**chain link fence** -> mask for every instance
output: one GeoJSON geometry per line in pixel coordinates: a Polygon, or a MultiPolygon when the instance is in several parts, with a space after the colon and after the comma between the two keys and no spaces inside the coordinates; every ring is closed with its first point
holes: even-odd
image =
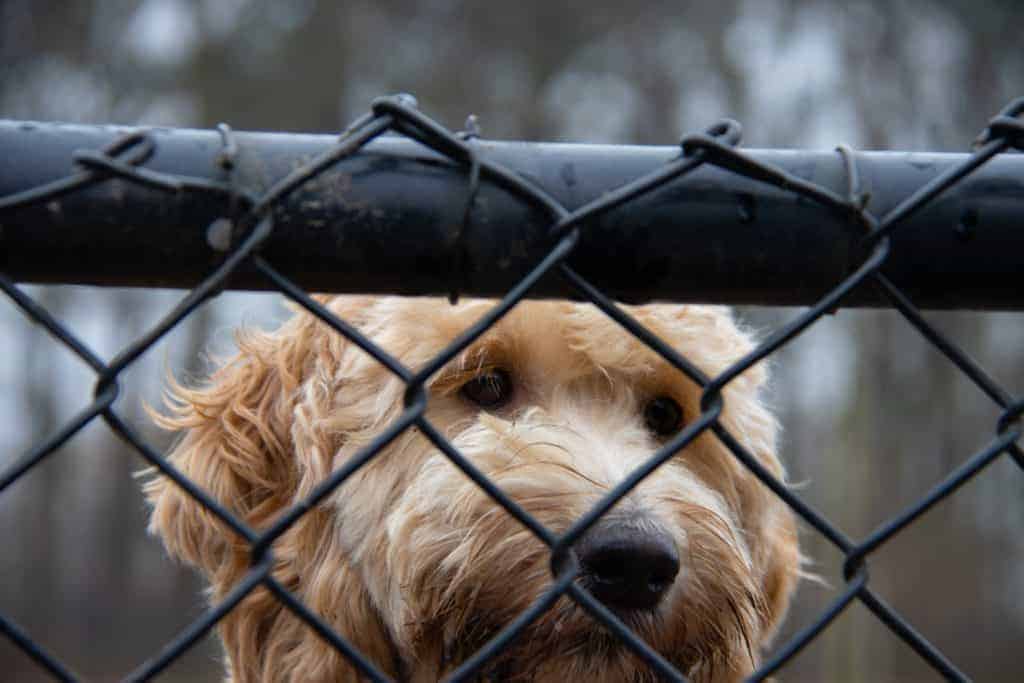
{"type": "MultiPolygon", "coordinates": [[[[449,681],[470,680],[561,596],[567,596],[599,621],[664,680],[682,681],[687,679],[578,584],[575,564],[555,562],[607,511],[660,464],[710,430],[737,459],[845,556],[840,595],[808,626],[779,646],[750,679],[765,680],[817,637],[851,602],[858,600],[943,677],[953,681],[969,678],[874,592],[869,583],[868,557],[1003,454],[1024,469],[1024,456],[1018,444],[1024,397],[1013,397],[951,341],[927,323],[907,293],[882,271],[892,256],[892,241],[904,223],[991,159],[1012,148],[1024,149],[1024,99],[1014,101],[995,117],[975,143],[973,152],[941,172],[881,216],[869,211],[856,153],[839,146],[847,190],[838,193],[738,149],[740,126],[728,120],[683,139],[678,155],[660,168],[570,211],[540,185],[490,158],[471,121],[464,132],[452,133],[421,113],[408,95],[375,100],[372,111],[352,124],[329,150],[307,161],[262,192],[254,193],[237,180],[239,143],[229,127],[222,125],[215,178],[172,174],[146,168],[158,145],[154,134],[143,130],[123,134],[103,149],[78,151],[71,174],[0,198],[0,222],[11,222],[58,199],[118,181],[164,193],[168,199],[188,197],[229,207],[224,218],[213,222],[205,232],[207,246],[220,261],[157,325],[109,361],[103,360],[15,283],[20,266],[11,256],[10,235],[0,234],[0,287],[15,305],[90,366],[97,376],[93,402],[49,438],[39,443],[0,474],[0,494],[93,421],[98,419],[251,546],[251,568],[225,599],[213,607],[124,680],[148,680],[164,670],[205,635],[246,596],[261,585],[346,658],[369,680],[386,681],[387,677],[272,576],[272,544],[298,520],[407,429],[416,428],[495,501],[549,547],[558,572],[546,594],[449,675],[449,681]],[[250,528],[175,469],[114,410],[122,373],[187,316],[234,281],[239,275],[283,294],[377,360],[407,384],[403,414],[310,495],[261,532],[250,528]],[[560,536],[543,527],[474,467],[426,420],[426,381],[552,275],[577,297],[590,302],[702,387],[701,414],[560,536]],[[821,318],[870,288],[964,373],[1001,411],[990,442],[917,501],[861,539],[850,538],[771,474],[720,422],[723,388],[748,368],[777,351],[821,318]],[[337,163],[362,151],[370,142],[390,131],[431,149],[465,174],[462,219],[448,244],[451,298],[456,299],[464,287],[461,244],[474,225],[478,193],[492,183],[544,218],[545,232],[539,239],[542,255],[483,317],[422,368],[412,371],[313,299],[262,250],[280,222],[278,212],[293,192],[315,183],[337,163]],[[854,235],[864,254],[852,272],[832,282],[828,292],[720,375],[709,377],[617,306],[606,292],[568,263],[591,221],[707,166],[712,166],[797,197],[806,210],[825,208],[838,226],[854,235]]],[[[75,673],[15,623],[0,614],[0,632],[58,680],[76,681],[75,673]]]]}

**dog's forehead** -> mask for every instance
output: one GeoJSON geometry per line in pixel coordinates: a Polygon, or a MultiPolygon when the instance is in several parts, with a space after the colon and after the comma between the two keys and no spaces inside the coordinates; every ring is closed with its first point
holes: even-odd
{"type": "MultiPolygon", "coordinates": [[[[482,335],[462,356],[467,362],[478,361],[482,356],[499,355],[508,360],[531,365],[539,371],[565,376],[610,371],[646,375],[665,367],[668,363],[647,345],[591,304],[556,301],[524,301],[515,307],[482,335]]],[[[699,329],[714,325],[714,319],[694,314],[693,307],[654,304],[627,308],[628,312],[650,331],[683,353],[702,355],[706,349],[700,348],[705,340],[699,329]]],[[[437,337],[450,339],[471,325],[492,307],[494,302],[470,300],[455,306],[443,304],[437,308],[436,325],[445,330],[437,337]]]]}
{"type": "MultiPolygon", "coordinates": [[[[487,330],[478,341],[478,345],[485,345],[499,340],[509,344],[565,348],[574,346],[582,338],[595,335],[621,337],[624,342],[628,334],[612,320],[591,305],[564,301],[525,300],[514,307],[487,330]]],[[[495,302],[483,300],[470,300],[443,309],[441,324],[451,328],[452,322],[464,328],[474,323],[492,308],[495,302]]]]}
{"type": "MultiPolygon", "coordinates": [[[[539,370],[546,367],[565,380],[567,373],[574,375],[612,371],[634,375],[666,374],[671,364],[592,304],[545,300],[520,302],[475,339],[452,364],[466,368],[494,358],[502,362],[526,363],[539,370]]],[[[363,298],[336,297],[331,306],[369,335],[374,342],[412,366],[426,364],[495,308],[495,300],[465,299],[454,305],[442,298],[367,297],[363,298]]],[[[753,347],[749,335],[737,327],[728,309],[721,306],[658,304],[620,307],[653,334],[707,374],[717,374],[753,347]]]]}

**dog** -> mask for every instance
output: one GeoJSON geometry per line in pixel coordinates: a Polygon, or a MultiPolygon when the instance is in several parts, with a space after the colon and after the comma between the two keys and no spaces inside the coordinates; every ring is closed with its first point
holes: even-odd
{"type": "MultiPolygon", "coordinates": [[[[409,428],[316,505],[273,544],[273,576],[390,678],[413,683],[441,680],[543,595],[553,582],[551,549],[460,471],[418,428],[409,428]]],[[[479,471],[553,534],[561,534],[700,413],[700,387],[591,305],[553,301],[523,301],[428,381],[427,420],[479,471]]],[[[576,542],[571,551],[579,572],[576,581],[665,659],[695,682],[735,681],[752,672],[785,614],[801,570],[795,521],[788,507],[753,475],[707,430],[637,485],[576,542]]],[[[398,376],[314,316],[300,311],[273,333],[245,330],[237,335],[238,354],[221,361],[206,383],[192,389],[170,381],[168,408],[154,419],[182,435],[168,461],[251,528],[262,530],[362,450],[403,412],[406,385],[398,376]]],[[[480,671],[480,679],[508,681],[654,681],[658,675],[574,600],[564,595],[480,671]]],[[[229,681],[361,681],[356,668],[261,585],[218,624],[229,681]]],[[[490,301],[317,296],[322,303],[412,370],[423,366],[493,305],[490,301]]],[[[220,601],[251,567],[251,547],[169,479],[153,476],[145,486],[152,509],[150,528],[173,555],[200,569],[208,577],[212,602],[220,601]]],[[[624,309],[709,376],[717,375],[754,346],[724,307],[652,304],[624,309]]],[[[760,398],[768,371],[759,363],[725,386],[720,423],[775,476],[785,478],[776,450],[777,423],[760,398]]]]}

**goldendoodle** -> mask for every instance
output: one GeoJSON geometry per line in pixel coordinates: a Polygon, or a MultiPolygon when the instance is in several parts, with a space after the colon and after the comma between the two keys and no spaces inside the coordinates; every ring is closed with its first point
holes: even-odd
{"type": "MultiPolygon", "coordinates": [[[[274,577],[388,675],[399,681],[439,681],[537,600],[552,583],[551,550],[475,484],[417,429],[408,429],[299,520],[273,545],[274,577]]],[[[540,301],[522,303],[428,381],[427,418],[479,471],[554,534],[563,532],[699,413],[699,387],[590,304],[540,301]]],[[[795,520],[786,505],[750,474],[712,433],[707,431],[642,481],[573,546],[579,583],[663,657],[695,681],[734,681],[751,672],[785,613],[800,572],[795,520]]],[[[183,434],[168,460],[247,524],[259,530],[306,496],[402,413],[405,382],[313,316],[300,312],[271,334],[248,330],[238,334],[238,351],[196,389],[172,384],[170,410],[157,421],[183,434]]],[[[509,681],[649,681],[657,675],[576,602],[564,595],[482,670],[482,679],[509,681]]],[[[349,662],[261,586],[236,607],[218,626],[234,681],[352,681],[360,678],[349,662]]],[[[319,300],[413,370],[424,365],[494,303],[478,300],[452,305],[442,299],[323,297],[319,300]]],[[[152,529],[172,553],[201,569],[211,584],[212,601],[221,599],[250,568],[250,547],[169,480],[158,476],[147,483],[152,529]]],[[[716,375],[753,346],[725,308],[650,304],[626,310],[708,375],[716,375]]],[[[773,474],[785,476],[775,452],[777,424],[758,396],[767,372],[758,364],[727,385],[720,422],[773,474]]]]}

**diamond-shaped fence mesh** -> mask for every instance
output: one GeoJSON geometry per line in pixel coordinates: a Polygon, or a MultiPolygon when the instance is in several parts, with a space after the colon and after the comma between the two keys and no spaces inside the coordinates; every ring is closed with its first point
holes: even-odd
{"type": "MultiPolygon", "coordinates": [[[[870,586],[867,559],[931,508],[1004,454],[1024,468],[1024,456],[1018,444],[1024,398],[1012,396],[954,344],[926,322],[912,300],[918,293],[934,303],[942,298],[921,288],[904,269],[907,286],[897,286],[886,270],[895,261],[893,241],[911,217],[941,201],[944,194],[1002,152],[1024,147],[1023,100],[1017,100],[992,120],[969,154],[958,157],[879,216],[861,182],[860,155],[844,146],[837,149],[845,176],[845,191],[837,192],[755,154],[738,150],[740,127],[729,120],[683,140],[675,159],[570,211],[529,173],[494,161],[475,131],[452,133],[422,114],[408,95],[377,99],[371,113],[353,123],[327,151],[307,159],[261,192],[250,189],[236,134],[222,124],[214,167],[203,177],[147,168],[159,145],[157,134],[143,130],[120,134],[104,148],[77,151],[70,174],[0,196],[0,222],[8,226],[0,236],[0,287],[21,310],[83,360],[96,374],[94,401],[54,434],[36,445],[0,474],[0,494],[94,420],[103,421],[155,468],[171,479],[251,546],[251,569],[227,596],[125,679],[148,680],[173,663],[248,594],[262,585],[371,680],[384,681],[388,677],[272,576],[272,546],[292,525],[407,429],[418,428],[446,457],[548,547],[558,572],[546,593],[448,676],[449,681],[470,680],[562,596],[569,596],[665,681],[686,678],[576,582],[578,566],[557,560],[620,499],[662,463],[706,432],[713,432],[733,456],[845,556],[840,596],[808,626],[777,648],[750,679],[765,680],[822,633],[847,606],[858,600],[937,672],[952,681],[968,677],[881,598],[870,586]],[[200,305],[237,283],[277,290],[372,356],[407,385],[402,415],[312,492],[263,531],[248,527],[166,461],[114,409],[123,371],[200,305]],[[849,537],[768,471],[720,422],[724,388],[745,370],[783,347],[828,313],[869,291],[873,301],[892,306],[993,401],[1001,412],[990,442],[921,498],[860,540],[849,537]],[[557,535],[534,519],[462,455],[427,419],[425,382],[524,298],[551,290],[552,279],[560,290],[592,303],[702,388],[701,413],[566,531],[557,535]],[[479,192],[488,185],[502,189],[521,209],[542,217],[543,230],[525,251],[533,261],[488,313],[422,368],[411,370],[316,301],[263,249],[282,223],[296,219],[285,215],[285,203],[300,187],[330,194],[332,185],[323,181],[338,163],[366,151],[370,143],[386,133],[397,134],[433,150],[434,163],[422,165],[424,175],[439,167],[463,169],[462,214],[444,246],[451,297],[465,289],[464,249],[467,232],[487,229],[474,223],[479,192]],[[856,238],[859,257],[809,308],[766,337],[755,349],[717,376],[709,377],[620,308],[604,290],[570,264],[584,234],[597,219],[681,180],[704,166],[776,189],[780,196],[798,199],[787,210],[813,212],[816,221],[829,221],[856,238]],[[205,261],[169,265],[192,271],[208,267],[200,282],[150,331],[106,363],[18,286],[16,280],[83,281],[60,263],[37,266],[31,278],[19,257],[18,234],[9,226],[28,225],[33,211],[60,212],[59,200],[109,186],[115,199],[125,186],[149,188],[153,202],[190,200],[221,206],[222,218],[203,228],[205,261]]],[[[0,631],[44,669],[60,680],[76,680],[75,673],[11,620],[0,614],[0,631]]],[[[378,146],[363,173],[387,172],[389,151],[378,146]]],[[[744,193],[734,195],[742,217],[751,222],[754,205],[744,193]]],[[[392,292],[417,293],[415,272],[405,284],[384,283],[392,292]]],[[[1019,289],[997,300],[975,300],[977,308],[1020,300],[1019,289]]],[[[159,205],[134,216],[139,225],[159,214],[159,205]]],[[[646,290],[636,296],[670,298],[677,293],[646,290]]],[[[107,285],[126,281],[110,272],[107,285]]],[[[945,303],[962,304],[953,293],[945,303]]],[[[571,177],[571,166],[555,171],[571,177]]],[[[16,124],[29,134],[33,124],[16,124]]],[[[1021,254],[1019,239],[1011,259],[1021,254]]],[[[103,282],[104,275],[84,277],[103,282]]]]}

